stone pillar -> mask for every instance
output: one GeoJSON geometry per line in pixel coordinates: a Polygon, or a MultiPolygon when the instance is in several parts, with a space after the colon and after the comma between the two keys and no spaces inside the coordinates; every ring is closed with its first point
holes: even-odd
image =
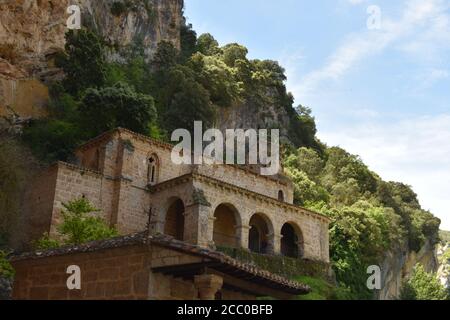
{"type": "Polygon", "coordinates": [[[238,226],[236,227],[240,242],[240,246],[242,249],[249,250],[249,232],[251,228],[250,226],[246,225],[241,225],[243,226],[238,226]]]}
{"type": "Polygon", "coordinates": [[[211,217],[210,213],[211,207],[199,204],[195,204],[186,208],[185,213],[184,241],[197,245],[205,247],[208,247],[213,244],[213,227],[214,221],[211,217]]]}
{"type": "Polygon", "coordinates": [[[277,255],[281,254],[281,243],[282,235],[280,234],[270,234],[268,235],[269,243],[268,250],[268,254],[272,254],[277,255]]]}
{"type": "Polygon", "coordinates": [[[204,223],[207,223],[207,228],[206,232],[205,239],[207,242],[207,246],[211,248],[215,248],[214,237],[214,224],[216,220],[216,219],[213,214],[214,213],[209,213],[207,217],[207,221],[204,223]]]}
{"type": "Polygon", "coordinates": [[[302,241],[298,241],[296,242],[298,253],[298,258],[303,258],[305,253],[304,252],[304,242],[302,241]]]}
{"type": "Polygon", "coordinates": [[[195,276],[194,281],[195,286],[198,291],[200,300],[215,300],[215,296],[218,291],[222,289],[223,283],[223,278],[216,275],[211,275],[205,274],[207,275],[203,275],[195,276]]]}
{"type": "Polygon", "coordinates": [[[151,235],[160,234],[164,234],[164,228],[165,224],[164,215],[163,209],[155,207],[152,210],[151,218],[150,219],[149,232],[151,235]]]}

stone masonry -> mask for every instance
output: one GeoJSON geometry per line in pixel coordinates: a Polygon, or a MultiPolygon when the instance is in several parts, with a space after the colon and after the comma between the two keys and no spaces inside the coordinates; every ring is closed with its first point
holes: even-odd
{"type": "Polygon", "coordinates": [[[37,238],[45,232],[56,235],[56,227],[61,220],[62,204],[80,197],[85,197],[95,206],[100,209],[104,219],[121,233],[125,235],[143,231],[149,226],[151,234],[168,234],[179,240],[205,247],[213,248],[217,246],[239,247],[267,254],[282,254],[329,263],[329,219],[319,214],[293,205],[293,184],[282,174],[270,177],[259,175],[254,169],[225,165],[175,165],[171,160],[172,146],[123,129],[116,129],[90,141],[76,150],[77,164],[71,164],[59,162],[38,177],[29,192],[28,211],[32,238],[37,238]]]}

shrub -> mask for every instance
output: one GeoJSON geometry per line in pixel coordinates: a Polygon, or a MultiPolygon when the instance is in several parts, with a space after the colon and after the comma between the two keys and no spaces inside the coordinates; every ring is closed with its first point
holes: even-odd
{"type": "Polygon", "coordinates": [[[65,209],[62,211],[63,223],[57,228],[62,241],[52,240],[47,233],[39,240],[35,244],[38,249],[45,249],[58,248],[61,244],[68,245],[78,245],[89,242],[107,239],[117,236],[118,232],[113,228],[109,227],[103,219],[94,215],[99,210],[94,207],[85,198],[80,198],[63,205],[65,209]]]}
{"type": "Polygon", "coordinates": [[[9,279],[13,278],[15,273],[13,268],[7,259],[7,253],[3,251],[0,251],[0,277],[3,277],[9,279]]]}
{"type": "Polygon", "coordinates": [[[81,122],[86,132],[88,132],[93,136],[97,135],[117,127],[123,127],[142,134],[148,134],[151,123],[156,120],[156,112],[153,97],[137,93],[127,84],[122,82],[118,82],[113,86],[100,89],[88,89],[80,107],[81,122]]]}
{"type": "Polygon", "coordinates": [[[415,266],[412,276],[409,281],[405,283],[402,289],[401,298],[403,300],[445,300],[449,298],[445,288],[441,284],[434,273],[427,273],[422,265],[419,264],[415,266]]]}
{"type": "Polygon", "coordinates": [[[55,249],[61,247],[62,244],[57,240],[50,237],[49,233],[45,233],[42,237],[33,244],[34,247],[39,250],[46,250],[55,249]]]}

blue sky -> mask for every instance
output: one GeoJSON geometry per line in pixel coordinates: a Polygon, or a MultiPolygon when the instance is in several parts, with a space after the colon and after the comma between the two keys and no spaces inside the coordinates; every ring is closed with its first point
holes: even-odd
{"type": "Polygon", "coordinates": [[[450,0],[401,0],[397,1],[341,0],[324,0],[320,1],[294,0],[263,1],[259,0],[185,0],[188,20],[199,34],[206,32],[213,34],[220,43],[238,42],[249,48],[249,56],[253,58],[278,60],[286,69],[288,77],[288,89],[296,96],[296,102],[311,107],[316,118],[319,131],[318,137],[329,145],[338,145],[361,157],[369,166],[386,180],[401,181],[413,186],[424,208],[430,210],[443,220],[442,229],[450,229],[450,0]],[[380,28],[368,28],[368,21],[371,17],[368,8],[374,5],[380,9],[380,28]]]}

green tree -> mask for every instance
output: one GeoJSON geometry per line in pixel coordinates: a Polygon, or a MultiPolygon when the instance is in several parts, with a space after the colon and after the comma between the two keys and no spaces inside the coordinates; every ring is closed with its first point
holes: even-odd
{"type": "Polygon", "coordinates": [[[181,26],[180,34],[181,50],[181,55],[183,62],[188,60],[197,50],[197,36],[196,32],[192,29],[192,24],[187,24],[189,25],[185,25],[181,26]]]}
{"type": "Polygon", "coordinates": [[[446,290],[441,284],[434,273],[427,273],[422,265],[419,264],[415,266],[412,276],[409,281],[405,283],[402,289],[401,300],[446,300],[449,298],[446,290]]]}
{"type": "Polygon", "coordinates": [[[166,41],[162,41],[159,43],[151,64],[155,70],[160,72],[164,72],[175,66],[178,62],[179,58],[179,52],[170,42],[166,41]]]}
{"type": "Polygon", "coordinates": [[[209,56],[218,54],[220,51],[219,47],[219,43],[217,41],[211,34],[207,33],[200,35],[198,39],[197,40],[197,51],[205,55],[209,56]]]}
{"type": "Polygon", "coordinates": [[[62,120],[50,119],[45,119],[41,120],[35,120],[32,125],[24,129],[23,138],[30,147],[34,154],[42,161],[46,163],[50,163],[58,160],[65,161],[69,159],[73,154],[74,149],[82,140],[82,135],[78,124],[62,120]]]}
{"type": "Polygon", "coordinates": [[[294,200],[296,204],[304,206],[312,203],[321,202],[328,202],[329,196],[325,189],[315,183],[314,181],[310,180],[306,173],[295,168],[287,168],[286,171],[287,175],[292,179],[294,186],[294,200]]]}
{"type": "Polygon", "coordinates": [[[169,82],[167,87],[168,93],[168,102],[163,118],[164,128],[170,132],[180,128],[189,130],[193,132],[194,121],[202,121],[205,129],[213,126],[216,116],[216,111],[210,100],[209,92],[200,84],[196,81],[192,70],[186,67],[178,66],[170,70],[169,75],[169,82]]]}
{"type": "Polygon", "coordinates": [[[236,81],[233,68],[228,67],[218,56],[206,56],[200,53],[196,53],[191,58],[189,66],[195,73],[197,81],[209,92],[211,102],[222,107],[229,107],[240,98],[241,89],[240,84],[236,81]]]}
{"type": "Polygon", "coordinates": [[[290,154],[286,157],[284,165],[288,167],[293,167],[298,169],[306,173],[311,180],[318,182],[319,175],[320,175],[323,169],[325,164],[319,155],[318,152],[313,149],[303,147],[290,154]]]}
{"type": "Polygon", "coordinates": [[[90,31],[83,29],[75,31],[70,30],[66,35],[65,55],[57,59],[57,64],[63,68],[66,77],[63,82],[67,92],[74,96],[80,96],[85,89],[91,87],[98,88],[105,84],[106,76],[106,61],[103,44],[99,37],[90,31]]]}
{"type": "Polygon", "coordinates": [[[38,249],[46,249],[58,247],[62,244],[67,245],[79,245],[88,242],[102,240],[114,237],[118,235],[117,231],[115,229],[108,226],[103,219],[95,215],[99,210],[92,206],[92,204],[84,198],[80,198],[63,205],[64,209],[62,212],[63,222],[57,228],[61,240],[51,239],[47,233],[35,244],[38,249]]]}
{"type": "Polygon", "coordinates": [[[156,120],[156,112],[153,97],[137,93],[127,84],[120,82],[113,86],[99,89],[88,89],[83,99],[80,107],[81,123],[82,127],[88,132],[90,136],[94,136],[117,127],[123,127],[142,134],[148,134],[152,123],[156,120]]]}
{"type": "Polygon", "coordinates": [[[235,67],[238,60],[243,60],[243,61],[247,60],[248,49],[245,47],[236,43],[232,43],[232,44],[225,45],[222,49],[222,58],[225,64],[229,66],[230,67],[235,67]]]}
{"type": "Polygon", "coordinates": [[[7,258],[7,253],[3,251],[0,251],[0,277],[3,277],[8,279],[12,279],[14,276],[15,272],[13,268],[9,262],[7,258]]]}

